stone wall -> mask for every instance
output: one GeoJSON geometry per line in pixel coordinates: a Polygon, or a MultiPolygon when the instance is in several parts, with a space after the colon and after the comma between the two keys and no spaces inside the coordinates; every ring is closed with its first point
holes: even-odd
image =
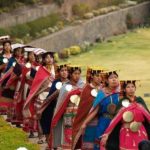
{"type": "Polygon", "coordinates": [[[47,50],[56,51],[56,52],[60,51],[64,48],[77,44],[81,44],[84,41],[88,41],[93,42],[99,36],[104,37],[102,38],[107,38],[111,36],[119,34],[124,33],[127,31],[126,22],[126,17],[128,13],[130,13],[135,21],[138,22],[143,22],[145,17],[149,16],[150,14],[150,10],[149,12],[150,6],[150,2],[145,2],[132,7],[127,8],[107,14],[100,16],[94,18],[86,21],[80,25],[69,27],[66,28],[58,32],[43,38],[39,39],[36,40],[30,43],[29,44],[34,46],[43,48],[47,50]]]}
{"type": "Polygon", "coordinates": [[[45,5],[36,5],[28,7],[26,6],[19,8],[10,13],[4,13],[0,15],[0,27],[6,27],[13,26],[19,24],[25,23],[36,19],[41,17],[49,15],[49,14],[58,12],[58,10],[59,10],[57,5],[53,4],[49,4],[45,5]]]}
{"type": "Polygon", "coordinates": [[[39,18],[42,17],[46,16],[52,13],[55,13],[60,12],[66,15],[66,17],[70,19],[72,15],[72,6],[77,3],[86,2],[87,5],[91,6],[91,8],[95,8],[97,5],[99,0],[65,0],[61,8],[57,5],[55,3],[51,3],[43,5],[39,5],[27,6],[21,7],[9,13],[4,13],[0,15],[0,27],[6,27],[13,26],[19,24],[25,23],[39,18]]]}

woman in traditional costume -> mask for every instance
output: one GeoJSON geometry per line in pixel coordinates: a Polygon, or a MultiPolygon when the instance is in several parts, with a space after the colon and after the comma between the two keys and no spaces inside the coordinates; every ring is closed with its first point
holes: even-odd
{"type": "MultiPolygon", "coordinates": [[[[22,90],[22,95],[23,103],[25,104],[26,101],[29,93],[30,91],[31,86],[34,78],[37,71],[40,66],[40,64],[36,62],[36,56],[34,52],[35,51],[31,51],[27,52],[27,58],[26,63],[23,70],[21,84],[20,88],[19,92],[20,94],[22,90]],[[23,90],[21,87],[24,87],[23,90]]],[[[29,138],[33,138],[34,136],[34,122],[32,118],[31,120],[29,119],[23,118],[23,130],[30,133],[29,136],[29,138]]]]}
{"type": "Polygon", "coordinates": [[[94,148],[94,144],[96,132],[96,128],[98,120],[97,116],[91,121],[89,123],[86,128],[84,134],[83,131],[82,132],[81,127],[89,113],[92,107],[94,99],[95,99],[99,90],[102,89],[102,74],[101,74],[103,70],[101,69],[95,69],[89,68],[87,71],[87,83],[83,89],[81,93],[80,100],[81,98],[79,105],[76,117],[75,116],[75,120],[73,124],[73,143],[72,148],[73,150],[78,148],[79,150],[80,148],[83,150],[93,150],[94,148]]]}
{"type": "MultiPolygon", "coordinates": [[[[0,42],[1,42],[3,46],[2,53],[0,55],[0,76],[1,78],[7,66],[8,62],[12,55],[11,54],[11,43],[10,39],[1,39],[0,42]]],[[[9,101],[11,100],[7,98],[1,96],[1,91],[0,93],[1,98],[0,103],[0,114],[6,114],[7,112],[7,108],[11,105],[9,101]]]]}
{"type": "Polygon", "coordinates": [[[9,39],[2,41],[3,48],[2,52],[0,56],[0,74],[2,74],[6,68],[7,64],[9,60],[12,56],[11,51],[12,47],[11,49],[11,43],[10,39],[9,39]]]}
{"type": "Polygon", "coordinates": [[[23,47],[19,47],[21,46],[17,47],[14,49],[13,50],[13,54],[11,58],[10,58],[7,66],[5,72],[6,72],[16,63],[23,64],[24,63],[23,54],[24,50],[23,47]]]}
{"type": "Polygon", "coordinates": [[[54,110],[56,106],[57,102],[57,100],[59,93],[60,89],[64,83],[68,82],[68,68],[66,64],[62,65],[57,66],[57,72],[58,76],[56,80],[54,80],[51,87],[48,95],[45,101],[42,105],[40,110],[41,116],[40,122],[42,129],[43,134],[46,136],[46,140],[47,142],[50,133],[50,129],[51,123],[53,116],[54,110]]]}
{"type": "Polygon", "coordinates": [[[15,90],[14,100],[15,110],[13,122],[18,126],[23,123],[23,116],[22,111],[24,103],[26,99],[25,92],[26,94],[27,95],[26,91],[27,92],[29,92],[27,86],[26,87],[26,82],[30,83],[31,85],[32,81],[30,80],[30,74],[31,68],[35,69],[37,65],[38,67],[38,65],[35,60],[35,55],[33,51],[31,51],[27,53],[26,63],[23,65],[22,66],[22,71],[15,90]],[[29,77],[29,78],[27,78],[25,77],[29,77]]]}
{"type": "Polygon", "coordinates": [[[71,66],[69,69],[69,77],[70,81],[64,84],[60,91],[56,106],[56,107],[52,121],[50,133],[49,146],[50,149],[54,148],[71,149],[72,145],[72,127],[75,115],[76,115],[78,106],[80,99],[79,97],[82,89],[84,85],[84,83],[81,79],[81,68],[77,66],[71,66]]]}
{"type": "Polygon", "coordinates": [[[42,134],[40,129],[40,125],[39,121],[40,119],[37,114],[37,113],[48,94],[49,88],[50,88],[52,83],[55,78],[55,69],[53,53],[52,52],[48,52],[43,54],[43,65],[39,67],[38,71],[36,72],[35,77],[32,83],[29,94],[28,95],[27,99],[25,102],[23,112],[25,119],[32,120],[33,123],[34,121],[33,131],[35,131],[38,129],[40,137],[39,141],[41,140],[42,136],[41,136],[42,134]]]}
{"type": "Polygon", "coordinates": [[[98,94],[94,101],[93,106],[90,113],[86,119],[85,120],[81,127],[81,129],[85,129],[86,128],[88,123],[97,115],[98,115],[98,122],[96,130],[96,135],[95,141],[94,150],[98,150],[100,149],[99,144],[99,139],[109,125],[111,121],[114,116],[116,108],[117,104],[118,106],[119,98],[119,84],[118,75],[115,70],[107,74],[107,83],[108,85],[98,92],[98,94]]]}
{"type": "Polygon", "coordinates": [[[1,87],[1,93],[2,97],[8,98],[10,99],[9,102],[11,105],[9,108],[7,116],[7,121],[12,121],[14,112],[15,111],[14,108],[13,101],[16,85],[17,87],[17,83],[21,74],[23,61],[22,60],[22,48],[18,47],[17,47],[13,50],[13,54],[11,58],[10,58],[6,68],[5,73],[2,77],[0,81],[1,87]]]}
{"type": "Polygon", "coordinates": [[[141,141],[150,139],[150,114],[144,101],[141,97],[136,97],[135,94],[136,88],[135,81],[126,81],[124,84],[124,89],[125,93],[124,98],[120,100],[120,105],[117,106],[121,108],[120,109],[115,117],[106,130],[101,141],[101,149],[114,150],[138,150],[138,145],[141,141]]]}

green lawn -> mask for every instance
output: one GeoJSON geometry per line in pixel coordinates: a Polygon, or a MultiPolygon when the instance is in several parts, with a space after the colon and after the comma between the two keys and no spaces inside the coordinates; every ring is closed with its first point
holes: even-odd
{"type": "Polygon", "coordinates": [[[98,44],[97,44],[93,47],[92,47],[90,51],[86,53],[82,53],[81,55],[73,56],[66,60],[68,62],[83,65],[84,70],[83,71],[83,77],[85,74],[85,66],[90,65],[100,65],[109,69],[116,69],[121,71],[119,73],[120,79],[136,79],[141,80],[140,84],[141,86],[140,87],[138,83],[137,90],[137,95],[139,95],[143,97],[149,105],[150,107],[150,102],[148,101],[150,98],[144,97],[145,92],[146,93],[150,93],[150,28],[146,29],[138,29],[135,31],[128,33],[124,35],[117,36],[112,38],[110,42],[106,42],[98,44]]]}
{"type": "Polygon", "coordinates": [[[25,147],[29,150],[39,150],[39,149],[38,145],[29,143],[27,139],[27,135],[21,130],[23,129],[17,129],[12,127],[6,123],[2,117],[0,117],[0,150],[15,150],[20,147],[25,147]]]}

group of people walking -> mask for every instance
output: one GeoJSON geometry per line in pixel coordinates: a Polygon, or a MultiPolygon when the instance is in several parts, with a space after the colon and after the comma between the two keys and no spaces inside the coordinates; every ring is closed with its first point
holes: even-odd
{"type": "Polygon", "coordinates": [[[17,45],[13,47],[9,39],[4,39],[2,42],[3,47],[0,59],[0,112],[7,115],[7,120],[18,127],[21,127],[24,131],[29,133],[29,138],[35,138],[35,132],[38,132],[39,144],[43,144],[46,140],[47,144],[47,149],[51,150],[55,149],[68,150],[134,150],[142,149],[145,147],[150,147],[149,138],[150,140],[150,115],[148,107],[142,98],[135,95],[136,89],[136,80],[119,80],[119,76],[116,70],[104,70],[100,67],[87,67],[86,74],[86,82],[81,79],[82,69],[79,65],[63,64],[59,65],[54,62],[54,52],[49,52],[36,48],[17,45]]]}

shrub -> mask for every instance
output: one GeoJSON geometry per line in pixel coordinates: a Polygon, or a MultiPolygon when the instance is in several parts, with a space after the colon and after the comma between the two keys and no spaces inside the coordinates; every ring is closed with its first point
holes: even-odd
{"type": "Polygon", "coordinates": [[[72,55],[76,55],[81,53],[81,48],[78,46],[72,46],[68,49],[70,49],[70,54],[72,55]]]}
{"type": "Polygon", "coordinates": [[[10,28],[10,34],[12,37],[16,37],[20,38],[26,36],[29,32],[30,34],[30,27],[26,24],[19,24],[21,25],[17,25],[10,28]]]}
{"type": "Polygon", "coordinates": [[[60,6],[64,3],[64,0],[54,0],[55,3],[60,6]]]}
{"type": "Polygon", "coordinates": [[[60,53],[60,58],[69,58],[70,54],[70,49],[68,48],[63,49],[60,53]]]}
{"type": "Polygon", "coordinates": [[[84,52],[88,51],[90,48],[90,42],[86,41],[85,40],[81,46],[81,51],[84,52]]]}
{"type": "Polygon", "coordinates": [[[133,0],[131,1],[137,1],[135,2],[139,3],[146,1],[149,1],[147,0],[133,0]]]}
{"type": "MultiPolygon", "coordinates": [[[[3,7],[7,7],[12,5],[12,1],[12,0],[4,0],[0,0],[0,7],[2,8],[3,7]]],[[[16,2],[16,0],[13,0],[14,2],[16,2]]]]}
{"type": "Polygon", "coordinates": [[[146,27],[149,27],[150,25],[150,17],[146,17],[145,20],[145,22],[144,23],[146,27]]]}
{"type": "Polygon", "coordinates": [[[59,56],[57,52],[56,54],[55,52],[54,57],[55,62],[59,62],[59,56]]]}
{"type": "Polygon", "coordinates": [[[11,27],[6,28],[8,29],[2,28],[0,28],[0,35],[4,35],[8,34],[14,38],[22,38],[26,41],[28,41],[32,39],[37,38],[48,35],[50,33],[56,32],[57,31],[63,26],[63,22],[59,20],[61,19],[58,14],[52,14],[46,17],[43,17],[39,19],[23,24],[21,24],[11,27]],[[59,26],[56,26],[57,25],[59,26]],[[27,36],[28,35],[30,36],[27,36]]]}
{"type": "Polygon", "coordinates": [[[1,28],[0,29],[0,36],[7,35],[9,35],[10,34],[8,30],[1,28]]]}
{"type": "Polygon", "coordinates": [[[92,11],[94,15],[95,16],[101,15],[100,14],[99,10],[94,10],[92,11]]]}
{"type": "Polygon", "coordinates": [[[40,38],[41,36],[42,35],[38,32],[36,32],[35,35],[36,38],[40,38]]]}
{"type": "Polygon", "coordinates": [[[54,33],[55,31],[55,29],[51,27],[49,27],[48,30],[50,33],[54,33]]]}
{"type": "Polygon", "coordinates": [[[63,29],[64,27],[64,22],[62,21],[58,21],[56,26],[60,29],[63,29]]]}
{"type": "Polygon", "coordinates": [[[89,13],[84,14],[84,18],[86,19],[90,19],[94,17],[94,14],[89,12],[89,13]]]}
{"type": "Polygon", "coordinates": [[[99,9],[99,11],[100,14],[105,14],[109,12],[110,11],[106,8],[103,8],[99,9]]]}
{"type": "Polygon", "coordinates": [[[33,4],[39,2],[41,0],[18,0],[16,1],[21,2],[27,4],[33,4]]]}
{"type": "Polygon", "coordinates": [[[41,0],[0,0],[0,8],[8,7],[11,8],[15,6],[17,2],[18,3],[31,4],[33,4],[38,2],[41,0]]]}
{"type": "Polygon", "coordinates": [[[13,40],[17,43],[19,43],[23,44],[24,43],[23,39],[16,38],[13,40]]]}
{"type": "Polygon", "coordinates": [[[90,6],[85,3],[78,3],[80,4],[76,4],[72,6],[72,10],[73,14],[78,16],[83,17],[84,14],[90,11],[90,6]]]}
{"type": "Polygon", "coordinates": [[[35,33],[38,32],[42,31],[44,29],[55,26],[60,19],[59,15],[57,14],[52,14],[46,17],[43,17],[31,22],[27,23],[28,25],[32,30],[30,32],[31,36],[35,36],[35,33]]]}
{"type": "Polygon", "coordinates": [[[57,26],[54,26],[53,28],[56,33],[59,29],[57,26]]]}
{"type": "Polygon", "coordinates": [[[112,0],[111,6],[112,5],[118,5],[125,2],[127,0],[112,0]]]}
{"type": "Polygon", "coordinates": [[[128,13],[126,17],[126,24],[128,29],[133,29],[134,23],[133,25],[132,15],[128,13]]]}
{"type": "Polygon", "coordinates": [[[29,43],[32,39],[32,37],[30,36],[25,36],[21,39],[23,39],[24,43],[29,43]]]}
{"type": "Polygon", "coordinates": [[[43,29],[41,32],[42,37],[43,36],[47,36],[49,33],[47,29],[43,29]]]}
{"type": "Polygon", "coordinates": [[[111,11],[119,10],[120,9],[119,6],[111,6],[110,9],[111,7],[111,11]]]}
{"type": "Polygon", "coordinates": [[[113,5],[118,5],[125,2],[127,0],[100,0],[99,5],[98,3],[98,7],[102,8],[105,7],[113,5]]]}

